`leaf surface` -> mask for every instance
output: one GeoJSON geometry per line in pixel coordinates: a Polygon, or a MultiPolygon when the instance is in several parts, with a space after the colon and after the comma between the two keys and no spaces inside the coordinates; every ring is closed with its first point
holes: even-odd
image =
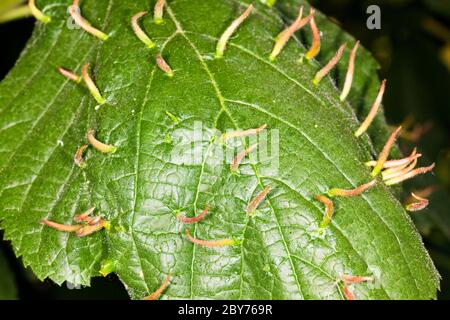
{"type": "Polygon", "coordinates": [[[162,298],[257,299],[343,299],[342,287],[336,281],[340,274],[371,275],[377,280],[373,283],[357,285],[352,289],[360,299],[435,299],[439,277],[409,217],[387,187],[380,183],[360,197],[334,200],[336,209],[331,225],[322,236],[316,231],[325,209],[313,197],[335,187],[353,188],[370,180],[370,172],[363,164],[372,158],[374,149],[367,137],[357,140],[353,134],[359,124],[353,106],[339,102],[339,91],[330,77],[315,88],[310,81],[321,66],[315,63],[300,65],[296,62],[305,49],[291,40],[273,65],[268,59],[275,37],[286,23],[279,11],[255,2],[256,9],[232,37],[223,59],[213,59],[217,40],[227,27],[246,7],[242,2],[188,0],[168,1],[162,25],[154,25],[150,14],[141,21],[145,32],[158,43],[158,49],[174,71],[174,78],[167,77],[155,64],[155,53],[145,47],[132,32],[130,18],[139,11],[152,11],[153,1],[81,1],[81,11],[87,20],[111,36],[105,43],[76,28],[67,19],[68,1],[45,0],[38,3],[53,18],[49,25],[37,24],[34,34],[15,67],[0,86],[0,194],[0,217],[6,238],[11,240],[16,253],[42,279],[48,277],[57,283],[89,284],[91,277],[99,275],[100,263],[105,260],[113,261],[116,272],[133,298],[141,298],[156,290],[169,272],[174,279],[162,298]],[[259,159],[254,164],[245,159],[238,174],[234,174],[220,156],[228,148],[219,139],[218,132],[255,128],[268,124],[269,143],[279,136],[279,144],[269,145],[269,152],[279,163],[259,159]],[[53,230],[38,223],[43,218],[72,225],[74,215],[94,205],[113,227],[83,238],[53,230]],[[70,82],[56,72],[56,67],[62,66],[79,72],[85,62],[91,63],[91,72],[107,103],[96,110],[96,103],[83,86],[70,82]],[[105,155],[91,148],[86,154],[87,168],[83,170],[73,164],[73,156],[78,147],[86,143],[85,132],[92,127],[100,140],[118,147],[117,153],[105,155]],[[240,245],[217,248],[196,247],[183,236],[186,228],[198,239],[238,239],[240,245]],[[269,184],[273,188],[252,217],[245,213],[246,205],[269,184]],[[211,210],[202,222],[187,227],[175,218],[179,212],[191,217],[200,213],[208,205],[211,210]]]}

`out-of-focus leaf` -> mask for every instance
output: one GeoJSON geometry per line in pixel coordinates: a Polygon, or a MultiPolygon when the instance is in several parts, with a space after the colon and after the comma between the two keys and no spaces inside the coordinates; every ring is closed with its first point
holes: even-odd
{"type": "Polygon", "coordinates": [[[14,276],[2,251],[0,249],[0,300],[8,300],[17,299],[17,291],[14,276]]]}

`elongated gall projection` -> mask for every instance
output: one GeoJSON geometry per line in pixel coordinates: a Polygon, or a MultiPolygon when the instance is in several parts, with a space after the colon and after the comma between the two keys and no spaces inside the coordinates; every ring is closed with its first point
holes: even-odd
{"type": "Polygon", "coordinates": [[[222,135],[221,140],[225,142],[226,141],[233,138],[244,137],[257,135],[258,134],[267,128],[267,125],[265,124],[255,129],[250,129],[242,131],[237,130],[237,131],[228,132],[222,135]]]}
{"type": "Polygon", "coordinates": [[[344,274],[340,277],[343,283],[343,289],[346,300],[356,300],[356,299],[352,291],[350,290],[349,285],[352,284],[356,284],[366,282],[370,282],[374,280],[372,277],[360,276],[346,275],[344,274]]]}
{"type": "Polygon", "coordinates": [[[170,78],[174,77],[174,73],[172,69],[164,59],[161,54],[158,54],[156,57],[156,62],[159,68],[170,78]]]}
{"type": "Polygon", "coordinates": [[[50,17],[46,15],[40,10],[38,9],[36,5],[35,0],[29,0],[28,4],[31,12],[36,19],[46,24],[47,22],[48,24],[51,20],[51,17],[50,17]]]}
{"type": "Polygon", "coordinates": [[[111,145],[105,144],[96,139],[94,135],[95,131],[93,129],[89,129],[86,135],[87,139],[92,146],[99,151],[103,153],[113,153],[117,151],[117,147],[111,145]]]}
{"type": "Polygon", "coordinates": [[[250,215],[254,215],[256,212],[256,210],[257,208],[266,197],[268,193],[269,193],[271,189],[271,185],[267,185],[261,192],[257,194],[253,200],[248,204],[246,209],[246,213],[250,215]]]}
{"type": "Polygon", "coordinates": [[[317,72],[312,82],[315,85],[319,85],[319,84],[324,77],[335,67],[341,58],[345,49],[347,45],[346,43],[342,45],[341,45],[334,57],[330,60],[326,66],[322,68],[319,72],[317,72]]]}
{"type": "Polygon", "coordinates": [[[83,157],[84,153],[86,150],[88,146],[88,145],[84,145],[80,147],[79,147],[76,152],[74,156],[74,164],[81,168],[85,168],[86,166],[86,162],[84,158],[83,157]]]}
{"type": "Polygon", "coordinates": [[[344,295],[346,299],[347,300],[351,301],[356,300],[356,299],[353,293],[349,288],[347,284],[344,283],[343,288],[344,295]]]}
{"type": "Polygon", "coordinates": [[[209,210],[209,209],[208,205],[202,212],[195,217],[187,217],[185,216],[180,214],[176,216],[177,220],[183,223],[187,224],[191,224],[196,223],[200,221],[205,217],[209,210]]]}
{"type": "Polygon", "coordinates": [[[315,17],[312,17],[309,24],[310,24],[311,29],[312,33],[312,43],[311,47],[308,52],[304,56],[308,61],[313,59],[319,54],[321,46],[321,43],[320,32],[315,21],[315,17]]]}
{"type": "Polygon", "coordinates": [[[76,236],[81,238],[82,237],[88,236],[94,233],[103,229],[103,225],[99,224],[95,224],[97,225],[91,225],[83,226],[78,230],[76,232],[76,236]]]}
{"type": "Polygon", "coordinates": [[[168,274],[164,280],[159,288],[154,292],[150,295],[144,298],[143,300],[157,300],[168,286],[169,286],[171,279],[172,275],[170,274],[168,274]]]}
{"type": "Polygon", "coordinates": [[[84,212],[79,214],[75,215],[74,220],[75,221],[80,223],[86,221],[88,218],[94,211],[96,207],[94,206],[84,212]]]}
{"type": "Polygon", "coordinates": [[[99,105],[103,105],[106,101],[101,94],[99,90],[94,82],[90,76],[88,71],[89,67],[88,63],[82,67],[82,76],[85,83],[87,87],[91,94],[99,105]]]}
{"type": "Polygon", "coordinates": [[[413,198],[417,201],[405,205],[405,209],[408,211],[413,212],[419,211],[425,209],[429,204],[429,200],[419,196],[414,193],[411,193],[412,198],[413,198]]]}
{"type": "Polygon", "coordinates": [[[163,23],[163,13],[165,2],[165,0],[158,0],[155,5],[154,10],[154,21],[156,24],[160,24],[163,23]]]}
{"type": "Polygon", "coordinates": [[[331,197],[337,197],[335,196],[344,197],[353,197],[358,196],[362,194],[366,191],[371,188],[376,184],[377,181],[378,180],[374,179],[367,183],[350,190],[344,189],[334,188],[328,191],[328,195],[331,197]]]}
{"type": "Polygon", "coordinates": [[[61,67],[58,67],[58,72],[62,75],[70,80],[71,80],[77,83],[80,83],[82,79],[81,76],[78,75],[72,71],[61,67]]]}
{"type": "Polygon", "coordinates": [[[56,230],[64,232],[69,232],[67,233],[73,232],[77,232],[83,226],[77,225],[66,225],[58,223],[45,219],[44,219],[40,221],[41,224],[46,225],[56,230]]]}
{"type": "Polygon", "coordinates": [[[331,221],[334,211],[334,207],[333,202],[327,197],[322,195],[318,195],[314,198],[324,204],[326,208],[325,213],[321,222],[319,226],[320,228],[324,228],[328,227],[328,226],[331,221]]]}
{"type": "Polygon", "coordinates": [[[69,7],[69,12],[75,23],[88,33],[98,38],[103,41],[106,41],[109,37],[108,35],[98,29],[94,27],[85,19],[81,16],[79,4],[79,0],[74,0],[73,5],[69,7]]]}
{"type": "Polygon", "coordinates": [[[356,276],[352,275],[342,274],[340,279],[348,284],[353,284],[365,282],[370,282],[374,280],[373,277],[363,276],[356,276]]]}
{"type": "Polygon", "coordinates": [[[297,18],[288,28],[283,31],[276,37],[276,41],[273,49],[269,57],[270,61],[274,61],[281,52],[284,47],[293,34],[304,26],[309,23],[314,16],[315,11],[312,7],[310,13],[307,17],[302,19],[303,11],[303,5],[300,9],[299,14],[297,18]]]}
{"type": "Polygon", "coordinates": [[[400,125],[392,134],[391,134],[386,143],[382,151],[379,156],[377,163],[374,168],[371,174],[374,177],[378,175],[381,171],[382,170],[384,165],[395,142],[402,128],[400,125]]]}
{"type": "Polygon", "coordinates": [[[259,143],[256,143],[251,146],[247,148],[239,153],[237,155],[233,160],[230,166],[230,170],[233,172],[237,172],[240,164],[246,155],[253,151],[253,150],[257,148],[258,144],[259,143]]]}
{"type": "Polygon", "coordinates": [[[416,157],[409,165],[396,167],[385,170],[382,172],[382,176],[383,180],[387,180],[402,176],[413,170],[416,166],[418,161],[416,157]]]}
{"type": "MultiPolygon", "coordinates": [[[[386,161],[383,166],[383,170],[384,169],[396,168],[402,166],[407,165],[416,159],[421,157],[423,155],[421,154],[417,154],[417,150],[418,149],[414,148],[411,154],[407,157],[401,159],[393,160],[386,161]]],[[[377,161],[370,161],[365,163],[365,165],[369,167],[373,167],[377,165],[377,161]]]]}
{"type": "Polygon", "coordinates": [[[219,58],[223,57],[226,46],[231,36],[239,26],[249,15],[253,9],[253,5],[251,3],[246,10],[236,19],[231,23],[231,24],[225,31],[220,38],[217,44],[216,49],[215,58],[219,58]]]}
{"type": "Polygon", "coordinates": [[[186,229],[185,232],[186,238],[191,242],[198,245],[211,248],[214,247],[218,247],[231,246],[239,244],[239,241],[238,241],[234,239],[211,240],[203,240],[192,237],[188,229],[186,229]]]}
{"type": "Polygon", "coordinates": [[[131,18],[131,23],[133,31],[140,41],[142,41],[147,47],[151,49],[155,47],[156,46],[154,42],[149,38],[139,25],[138,20],[139,22],[139,19],[147,14],[147,12],[140,12],[136,14],[131,18]]]}
{"type": "Polygon", "coordinates": [[[350,92],[352,86],[354,74],[355,66],[356,54],[360,43],[358,40],[352,50],[349,60],[349,63],[345,81],[342,93],[341,94],[340,99],[341,101],[345,101],[347,97],[350,92]]]}
{"type": "Polygon", "coordinates": [[[433,163],[433,164],[427,167],[423,167],[412,170],[407,173],[395,178],[390,179],[385,181],[386,185],[391,186],[413,178],[419,175],[424,174],[430,172],[434,169],[435,165],[435,163],[433,163]]]}
{"type": "Polygon", "coordinates": [[[372,123],[376,116],[381,105],[383,98],[386,86],[386,80],[383,80],[380,87],[378,94],[374,103],[372,106],[370,111],[366,118],[355,133],[355,137],[360,137],[362,134],[366,132],[372,123]]]}

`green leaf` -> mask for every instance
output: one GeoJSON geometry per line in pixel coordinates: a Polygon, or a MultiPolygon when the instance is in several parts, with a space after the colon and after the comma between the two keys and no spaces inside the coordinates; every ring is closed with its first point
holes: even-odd
{"type": "MultiPolygon", "coordinates": [[[[330,77],[317,88],[310,83],[320,65],[298,65],[297,60],[306,50],[291,40],[273,65],[268,60],[274,37],[283,29],[284,15],[262,4],[254,3],[256,9],[233,36],[222,59],[213,59],[217,40],[227,27],[246,7],[238,1],[168,1],[162,26],[154,24],[150,15],[140,23],[174,71],[173,79],[168,77],[154,64],[157,51],[148,50],[131,31],[130,18],[139,11],[152,11],[153,1],[82,1],[81,11],[87,20],[111,36],[104,43],[80,30],[68,27],[66,1],[59,7],[49,0],[38,3],[53,20],[47,25],[37,24],[34,34],[16,66],[0,86],[0,138],[3,142],[0,154],[0,217],[6,238],[11,240],[16,253],[42,279],[88,285],[91,277],[98,276],[103,260],[111,264],[133,298],[141,298],[155,291],[169,272],[174,278],[162,298],[265,299],[343,299],[342,287],[336,283],[341,273],[373,276],[377,281],[352,287],[356,297],[363,299],[428,299],[437,297],[438,275],[408,215],[389,190],[381,182],[360,197],[334,200],[336,211],[329,228],[321,234],[317,229],[324,212],[323,205],[313,199],[333,187],[353,188],[370,180],[370,171],[363,163],[371,159],[374,149],[368,137],[357,140],[353,134],[359,124],[353,106],[339,102],[339,93],[330,77]],[[268,147],[274,157],[279,148],[279,166],[262,159],[250,164],[245,159],[237,175],[219,157],[225,147],[216,131],[256,128],[267,123],[271,142],[279,135],[279,143],[268,147]],[[72,225],[74,215],[94,205],[113,227],[81,239],[43,226],[38,222],[44,218],[72,225]],[[85,87],[64,79],[55,69],[60,66],[80,72],[81,65],[91,63],[91,72],[107,103],[98,108],[85,87]],[[175,218],[178,213],[195,216],[207,206],[211,208],[204,220],[188,227],[193,236],[200,239],[236,239],[240,245],[217,248],[195,246],[183,235],[186,227],[175,218]],[[100,141],[119,147],[116,153],[104,155],[91,148],[86,155],[87,167],[83,170],[73,164],[73,156],[78,147],[86,143],[85,132],[92,127],[100,141]],[[273,188],[252,217],[245,213],[247,204],[268,184],[273,188]],[[189,159],[192,148],[205,157],[189,159]],[[193,134],[201,124],[202,134],[193,134]]],[[[323,42],[336,41],[325,34],[323,42]]]]}
{"type": "Polygon", "coordinates": [[[4,256],[2,251],[0,249],[0,275],[1,273],[0,282],[0,300],[10,300],[17,299],[17,292],[13,274],[12,273],[4,256]]]}

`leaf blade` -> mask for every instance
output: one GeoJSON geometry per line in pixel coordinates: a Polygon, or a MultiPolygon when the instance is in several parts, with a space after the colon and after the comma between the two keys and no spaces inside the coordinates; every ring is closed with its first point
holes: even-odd
{"type": "MultiPolygon", "coordinates": [[[[137,41],[129,26],[121,24],[136,12],[150,9],[141,1],[100,4],[85,11],[94,15],[107,12],[104,29],[112,28],[115,35],[101,45],[80,30],[61,30],[68,43],[57,45],[56,62],[61,64],[95,62],[94,74],[109,103],[95,112],[95,103],[82,87],[64,84],[64,110],[53,108],[52,116],[33,114],[29,120],[46,119],[50,126],[28,124],[20,130],[16,141],[38,142],[37,146],[50,139],[54,143],[67,131],[64,148],[31,148],[29,153],[58,169],[30,172],[30,162],[23,169],[0,161],[8,174],[1,176],[2,195],[16,180],[15,173],[23,174],[27,183],[31,173],[40,186],[24,190],[33,197],[28,200],[7,191],[0,213],[7,237],[40,278],[49,277],[59,283],[65,280],[88,285],[90,277],[97,274],[100,261],[106,257],[116,262],[116,272],[134,298],[142,298],[159,287],[163,274],[174,273],[174,281],[165,293],[165,298],[255,298],[286,299],[343,298],[335,282],[340,272],[359,274],[371,273],[379,277],[380,288],[361,285],[355,293],[363,298],[434,298],[436,291],[436,273],[408,216],[386,187],[379,185],[361,198],[338,200],[338,211],[324,240],[313,236],[310,227],[320,222],[324,210],[312,198],[332,187],[354,187],[370,178],[364,163],[370,156],[371,144],[354,140],[353,132],[358,124],[351,110],[339,103],[339,93],[330,81],[317,90],[309,84],[315,72],[314,66],[300,66],[295,63],[302,49],[290,42],[274,65],[265,60],[273,43],[271,36],[279,32],[283,22],[273,11],[262,6],[240,28],[237,37],[232,39],[222,60],[208,60],[214,52],[216,39],[240,9],[236,2],[179,1],[168,4],[169,19],[161,27],[143,23],[144,30],[161,46],[162,53],[176,73],[170,80],[156,67],[151,53],[137,41]],[[241,165],[241,176],[231,176],[228,166],[218,166],[216,157],[222,147],[213,140],[215,130],[256,128],[265,123],[280,132],[280,159],[279,172],[274,172],[267,164],[241,165]],[[70,222],[74,214],[95,204],[113,225],[111,232],[81,239],[44,230],[47,251],[41,251],[27,234],[41,234],[34,223],[46,212],[57,212],[56,218],[70,222]],[[209,205],[213,207],[211,214],[191,230],[192,236],[204,239],[242,238],[242,245],[212,250],[194,246],[183,238],[184,226],[175,221],[175,211],[195,212],[209,205]],[[106,144],[112,142],[119,147],[115,155],[101,156],[93,151],[87,154],[88,167],[83,172],[73,166],[73,152],[82,143],[87,127],[94,127],[106,144]],[[246,217],[245,206],[267,184],[273,185],[273,190],[259,208],[256,218],[246,217]],[[196,144],[206,157],[198,163],[183,164],[183,153],[172,156],[177,147],[187,153],[186,143],[196,144]],[[66,58],[67,47],[77,47],[78,36],[88,47],[66,58]],[[187,134],[189,141],[164,142],[167,134],[179,139],[187,134]],[[201,122],[205,136],[195,136],[196,122],[201,122]],[[61,204],[51,207],[59,189],[63,194],[61,204]],[[14,218],[25,210],[30,213],[17,222],[14,218]],[[181,120],[175,124],[166,112],[181,120]],[[52,193],[45,189],[53,179],[52,193]],[[41,129],[30,136],[30,127],[41,129]],[[23,201],[27,206],[13,207],[23,201]],[[56,256],[52,263],[45,260],[56,256]]],[[[20,121],[24,110],[21,101],[29,101],[30,94],[51,83],[60,84],[64,81],[56,75],[36,80],[37,85],[17,101],[22,92],[14,88],[17,80],[33,71],[24,65],[33,58],[28,51],[0,89],[0,98],[10,102],[13,108],[2,107],[1,111],[20,121]]],[[[22,156],[24,147],[15,149],[12,142],[8,149],[22,156]]],[[[31,106],[39,110],[46,104],[39,100],[31,106]]],[[[46,41],[42,30],[35,35],[38,41],[46,41]]],[[[41,64],[49,73],[52,65],[46,61],[41,64]]],[[[59,89],[55,87],[47,93],[51,98],[59,89]]],[[[45,26],[54,32],[58,32],[58,26],[45,26]]]]}

